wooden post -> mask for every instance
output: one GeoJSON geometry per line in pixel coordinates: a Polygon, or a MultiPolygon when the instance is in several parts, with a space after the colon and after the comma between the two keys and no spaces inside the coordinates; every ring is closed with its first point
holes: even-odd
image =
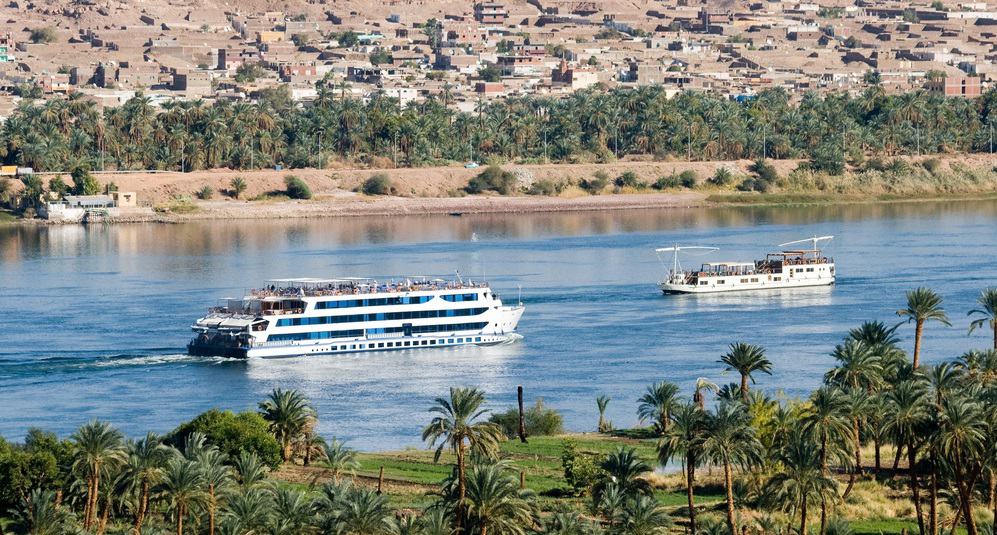
{"type": "Polygon", "coordinates": [[[520,471],[520,488],[521,490],[525,490],[526,486],[525,479],[525,471],[520,471]]]}
{"type": "Polygon", "coordinates": [[[519,422],[518,433],[521,443],[527,443],[524,415],[523,386],[519,385],[517,389],[519,416],[519,422]]]}
{"type": "Polygon", "coordinates": [[[379,473],[377,489],[376,494],[380,496],[382,494],[382,490],[384,478],[384,468],[383,464],[380,468],[379,473]]]}

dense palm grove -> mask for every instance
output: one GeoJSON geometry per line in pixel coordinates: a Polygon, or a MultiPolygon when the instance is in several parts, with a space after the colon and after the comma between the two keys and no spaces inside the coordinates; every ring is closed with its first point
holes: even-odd
{"type": "MultiPolygon", "coordinates": [[[[913,506],[909,516],[921,535],[950,533],[963,524],[969,535],[991,532],[997,505],[997,337],[997,288],[984,289],[970,314],[969,333],[982,329],[993,336],[993,349],[974,351],[929,367],[919,363],[924,331],[951,324],[938,293],[921,288],[907,292],[907,304],[897,313],[905,322],[892,327],[874,320],[851,330],[830,355],[835,365],[824,375],[824,384],[804,400],[776,399],[752,387],[757,375],[773,371],[764,347],[737,342],[719,360],[739,381],[721,387],[700,379],[688,398],[668,381],[652,384],[638,400],[637,415],[651,426],[641,432],[656,439],[657,463],[679,465],[688,505],[668,512],[656,496],[652,464],[627,445],[598,458],[567,446],[562,459],[570,500],[546,509],[498,451],[506,436],[487,415],[485,395],[475,388],[454,388],[434,402],[421,438],[435,451],[435,460],[452,463],[450,474],[432,494],[433,502],[426,510],[393,510],[379,488],[356,482],[357,454],[337,439],[324,440],[314,435],[315,411],[301,393],[276,389],[253,414],[207,413],[165,437],[151,435],[131,441],[106,423],[91,421],[63,442],[39,430],[30,432],[23,445],[0,444],[0,498],[13,507],[0,529],[35,534],[103,533],[300,534],[432,534],[523,535],[527,533],[644,535],[679,531],[719,534],[848,533],[848,526],[836,512],[859,482],[875,479],[903,493],[913,506]],[[304,489],[267,476],[282,462],[321,466],[320,476],[304,489]],[[703,471],[718,472],[723,495],[718,507],[697,504],[703,471]],[[895,330],[912,323],[915,342],[912,356],[900,347],[895,330]],[[266,439],[229,440],[261,425],[267,432],[266,439]],[[862,458],[871,445],[873,460],[862,458]]],[[[600,432],[612,432],[603,415],[610,398],[598,397],[600,432]]]]}
{"type": "Polygon", "coordinates": [[[361,162],[417,166],[466,160],[563,161],[606,161],[627,155],[671,156],[701,160],[773,158],[808,158],[833,171],[843,159],[858,160],[871,153],[890,155],[990,151],[997,93],[994,89],[978,99],[947,98],[922,91],[887,96],[877,85],[859,95],[810,93],[794,104],[784,90],[768,90],[743,103],[707,93],[687,92],[669,99],[659,87],[581,91],[565,98],[523,97],[480,103],[472,114],[452,110],[449,94],[401,107],[398,100],[381,92],[364,101],[346,95],[345,86],[324,87],[315,103],[302,107],[291,101],[285,88],[267,91],[257,104],[218,102],[210,105],[195,101],[168,102],[157,108],[147,96],[138,95],[121,106],[99,112],[93,102],[80,97],[22,104],[0,129],[0,155],[4,162],[41,170],[67,172],[77,169],[150,169],[189,170],[224,167],[240,169],[269,167],[279,164],[289,167],[323,166],[332,158],[361,162]]]}

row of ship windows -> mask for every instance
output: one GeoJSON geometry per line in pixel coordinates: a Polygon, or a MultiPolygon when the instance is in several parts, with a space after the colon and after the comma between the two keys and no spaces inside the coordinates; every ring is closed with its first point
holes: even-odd
{"type": "MultiPolygon", "coordinates": [[[[759,282],[759,278],[753,277],[751,278],[744,278],[740,279],[740,283],[755,283],[759,282]]],[[[717,284],[725,284],[725,279],[718,279],[714,282],[717,284]]],[[[707,285],[711,282],[707,280],[701,280],[699,285],[707,285]]],[[[777,276],[771,279],[776,282],[781,281],[781,277],[777,276]]]]}
{"type": "MultiPolygon", "coordinates": [[[[478,323],[448,324],[417,326],[408,326],[370,329],[366,330],[366,335],[402,333],[406,335],[440,332],[448,332],[468,330],[479,330],[488,325],[487,321],[478,323]]],[[[288,341],[311,340],[361,337],[365,335],[365,330],[361,329],[351,330],[280,334],[268,336],[268,341],[288,341]]]]}
{"type": "Polygon", "coordinates": [[[334,351],[339,351],[371,349],[391,348],[425,346],[453,344],[456,343],[466,343],[481,342],[483,337],[454,338],[435,340],[423,340],[388,342],[383,342],[364,344],[353,344],[334,346],[330,346],[329,350],[334,351]]]}
{"type": "Polygon", "coordinates": [[[413,311],[344,315],[297,318],[287,318],[278,320],[276,326],[279,327],[344,323],[377,321],[417,319],[444,317],[475,316],[486,312],[488,308],[469,308],[463,309],[413,311]]]}
{"type": "MultiPolygon", "coordinates": [[[[421,304],[429,301],[435,296],[400,296],[396,297],[361,299],[320,301],[316,303],[315,308],[320,309],[349,308],[375,306],[421,304]]],[[[444,295],[440,296],[444,301],[454,302],[477,301],[480,295],[476,293],[469,294],[458,294],[444,295]]]]}

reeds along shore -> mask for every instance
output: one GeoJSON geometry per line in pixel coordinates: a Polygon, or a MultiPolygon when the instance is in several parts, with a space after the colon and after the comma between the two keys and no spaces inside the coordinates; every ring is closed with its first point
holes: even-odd
{"type": "Polygon", "coordinates": [[[738,380],[719,386],[702,377],[688,393],[666,380],[652,383],[637,400],[636,415],[646,427],[616,432],[604,414],[612,399],[598,397],[598,434],[562,436],[560,416],[541,402],[527,410],[489,414],[484,393],[476,388],[454,388],[428,404],[421,438],[429,450],[363,455],[337,439],[316,436],[317,412],[300,392],[276,389],[253,411],[238,413],[211,410],[161,436],[126,439],[110,425],[96,420],[82,426],[66,440],[32,429],[22,444],[0,443],[0,504],[11,511],[0,523],[5,533],[232,533],[455,534],[598,533],[641,534],[666,533],[752,534],[917,532],[928,535],[965,529],[967,534],[991,533],[997,504],[997,338],[997,288],[984,289],[964,322],[953,320],[935,291],[921,287],[908,291],[896,325],[871,320],[849,331],[829,355],[834,364],[817,389],[804,399],[775,398],[754,382],[774,370],[766,349],[746,342],[733,342],[709,372],[727,370],[738,380]],[[986,348],[924,365],[921,341],[937,329],[953,327],[987,335],[986,348]],[[913,332],[912,348],[901,347],[899,328],[913,332]],[[652,470],[659,465],[678,466],[678,474],[665,476],[652,470]]]}

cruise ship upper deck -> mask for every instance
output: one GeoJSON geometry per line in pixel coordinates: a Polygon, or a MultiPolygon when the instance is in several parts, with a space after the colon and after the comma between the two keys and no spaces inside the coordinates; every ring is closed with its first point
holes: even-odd
{"type": "Polygon", "coordinates": [[[487,283],[461,280],[462,279],[450,280],[421,276],[417,277],[413,276],[398,280],[393,279],[387,282],[381,282],[371,278],[350,278],[328,279],[309,278],[277,279],[268,280],[263,288],[250,290],[250,296],[259,298],[274,297],[315,297],[423,291],[455,290],[488,288],[487,283]]]}

